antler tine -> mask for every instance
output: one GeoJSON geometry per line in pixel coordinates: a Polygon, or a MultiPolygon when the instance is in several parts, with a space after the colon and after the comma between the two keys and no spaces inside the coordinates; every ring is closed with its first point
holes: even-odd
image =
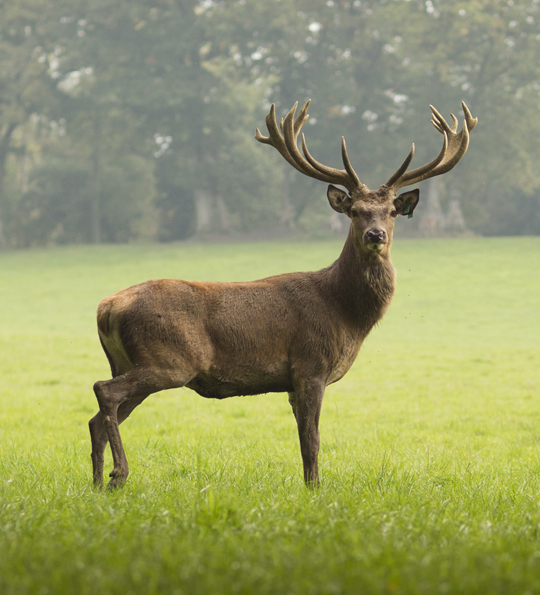
{"type": "MultiPolygon", "coordinates": [[[[308,100],[304,105],[301,110],[298,116],[295,119],[294,117],[298,104],[296,101],[289,113],[293,112],[292,113],[294,124],[293,128],[294,132],[294,138],[296,139],[300,130],[305,122],[309,119],[309,114],[307,114],[307,110],[312,100],[308,100]]],[[[284,118],[280,118],[280,128],[282,133],[284,133],[284,118]]]]}
{"type": "Polygon", "coordinates": [[[310,114],[306,114],[311,102],[309,98],[301,109],[294,123],[294,129],[295,139],[297,138],[298,134],[304,123],[308,120],[310,114]]]}
{"type": "MultiPolygon", "coordinates": [[[[264,144],[268,144],[272,146],[275,146],[271,136],[265,137],[260,131],[258,127],[256,129],[255,139],[264,144]]],[[[270,132],[269,124],[269,120],[275,122],[275,104],[272,104],[270,110],[269,114],[267,115],[265,120],[267,124],[267,128],[268,128],[270,132]]],[[[277,123],[276,126],[277,128],[277,123]]]]}
{"type": "MultiPolygon", "coordinates": [[[[263,136],[258,128],[256,130],[255,139],[264,144],[270,145],[277,149],[278,151],[286,160],[290,164],[296,169],[302,173],[310,175],[306,170],[300,167],[290,155],[284,140],[279,130],[276,119],[275,108],[275,104],[272,104],[270,111],[265,120],[269,134],[268,137],[263,136]]],[[[297,104],[292,108],[295,110],[297,104]]]]}
{"type": "Polygon", "coordinates": [[[398,189],[404,185],[416,183],[418,177],[428,174],[433,170],[443,161],[448,149],[448,136],[445,130],[443,132],[443,146],[435,159],[430,162],[407,173],[403,173],[401,177],[396,179],[399,184],[398,189]]]}
{"type": "MultiPolygon", "coordinates": [[[[313,162],[304,158],[298,149],[296,142],[300,126],[297,127],[298,132],[295,131],[295,125],[302,115],[303,107],[297,120],[293,120],[296,109],[296,104],[285,117],[283,121],[283,134],[288,151],[291,156],[298,165],[300,165],[305,173],[315,179],[336,184],[344,184],[339,170],[323,165],[313,159],[313,162]]],[[[302,142],[305,146],[305,137],[302,133],[302,142]]]]}
{"type": "MultiPolygon", "coordinates": [[[[345,170],[339,170],[322,164],[315,159],[310,153],[307,147],[304,134],[302,134],[302,150],[309,164],[314,168],[322,175],[329,177],[333,183],[336,183],[344,186],[351,191],[358,187],[363,187],[355,172],[353,177],[345,170]]],[[[352,167],[348,161],[348,154],[346,158],[349,166],[353,172],[352,167]]]]}
{"type": "Polygon", "coordinates": [[[342,154],[345,170],[341,170],[326,166],[318,162],[310,155],[306,145],[305,138],[302,133],[302,145],[304,156],[300,152],[297,145],[297,137],[303,125],[309,117],[307,113],[310,103],[309,99],[301,109],[297,117],[295,115],[298,103],[295,104],[278,126],[275,113],[275,104],[272,104],[270,111],[266,118],[266,122],[269,134],[268,138],[263,135],[257,127],[255,136],[256,140],[264,144],[268,144],[275,147],[286,160],[301,173],[322,181],[344,185],[351,193],[354,189],[363,187],[349,160],[344,140],[342,140],[342,154]]]}
{"type": "Polygon", "coordinates": [[[473,117],[463,101],[462,106],[465,118],[462,129],[458,134],[457,130],[459,123],[455,115],[451,114],[453,122],[451,127],[443,117],[434,107],[430,106],[432,113],[432,122],[436,129],[443,134],[443,146],[438,156],[429,163],[406,173],[407,168],[412,158],[411,153],[394,175],[388,181],[385,185],[397,189],[442,174],[452,169],[461,159],[467,150],[469,141],[469,132],[477,125],[478,119],[473,117]]]}
{"type": "Polygon", "coordinates": [[[469,132],[471,132],[475,127],[478,123],[478,118],[473,118],[471,113],[465,102],[462,102],[462,107],[469,132]]]}
{"type": "MultiPolygon", "coordinates": [[[[284,137],[280,132],[280,128],[284,130],[285,123],[282,118],[279,128],[276,119],[275,104],[272,104],[270,111],[265,120],[269,134],[269,137],[263,136],[258,128],[256,130],[255,139],[261,143],[270,145],[277,149],[289,164],[302,173],[311,177],[315,177],[319,173],[300,157],[298,161],[295,156],[291,155],[284,137]]],[[[301,111],[297,120],[299,127],[304,123],[307,118],[307,106],[304,106],[301,111]]],[[[294,114],[298,105],[297,101],[286,117],[294,118],[294,114]]],[[[323,181],[332,181],[325,178],[323,181]]]]}
{"type": "Polygon", "coordinates": [[[355,171],[352,166],[349,159],[344,136],[342,136],[342,160],[344,164],[345,168],[351,179],[357,187],[364,187],[355,171]]]}
{"type": "Polygon", "coordinates": [[[415,147],[414,143],[412,143],[410,152],[407,157],[402,164],[389,180],[386,182],[386,186],[392,187],[397,180],[405,173],[411,162],[413,157],[414,157],[415,147]]]}
{"type": "MultiPolygon", "coordinates": [[[[454,129],[450,127],[442,115],[438,112],[434,106],[430,105],[430,108],[432,112],[432,123],[442,134],[445,130],[448,134],[455,133],[457,129],[457,124],[454,129]]],[[[456,120],[455,115],[451,114],[454,120],[454,124],[456,124],[456,120]]]]}

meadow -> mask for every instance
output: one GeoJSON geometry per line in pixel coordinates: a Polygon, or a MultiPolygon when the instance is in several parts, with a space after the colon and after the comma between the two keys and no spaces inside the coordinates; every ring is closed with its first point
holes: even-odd
{"type": "MultiPolygon", "coordinates": [[[[87,422],[98,411],[91,384],[111,376],[94,327],[97,301],[114,291],[149,278],[176,277],[190,279],[245,280],[293,270],[313,270],[330,264],[342,250],[340,241],[282,241],[247,244],[199,244],[74,247],[0,253],[0,592],[4,595],[251,594],[316,595],[365,594],[540,594],[540,237],[415,240],[395,240],[392,257],[398,271],[398,289],[389,312],[367,340],[355,365],[345,378],[327,389],[321,419],[320,490],[304,488],[296,427],[285,393],[216,401],[206,400],[185,388],[151,396],[121,427],[132,474],[123,490],[97,492],[91,485],[90,445],[87,422]]],[[[113,467],[108,455],[106,473],[113,467]]]]}

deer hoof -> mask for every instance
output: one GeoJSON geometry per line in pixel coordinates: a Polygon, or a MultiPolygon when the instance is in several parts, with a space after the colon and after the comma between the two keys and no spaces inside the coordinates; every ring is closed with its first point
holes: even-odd
{"type": "Polygon", "coordinates": [[[119,471],[114,470],[108,475],[111,479],[108,484],[107,489],[110,490],[114,490],[123,486],[127,479],[127,473],[125,476],[119,471]]]}

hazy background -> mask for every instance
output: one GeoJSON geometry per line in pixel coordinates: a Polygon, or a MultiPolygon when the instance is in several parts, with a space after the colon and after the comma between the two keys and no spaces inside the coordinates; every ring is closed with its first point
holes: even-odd
{"type": "Polygon", "coordinates": [[[283,116],[296,101],[313,100],[305,130],[310,151],[321,162],[340,167],[340,136],[346,136],[350,157],[363,182],[377,188],[398,168],[414,140],[417,150],[413,168],[434,158],[441,146],[442,136],[429,124],[431,103],[450,121],[450,111],[462,118],[460,103],[463,99],[481,122],[473,133],[468,155],[452,174],[421,184],[422,204],[406,232],[420,235],[457,234],[509,235],[540,234],[540,13],[538,0],[519,1],[315,0],[125,0],[0,0],[0,248],[87,242],[172,241],[190,237],[253,233],[324,232],[340,228],[325,200],[325,185],[304,177],[288,166],[274,148],[258,144],[253,138],[256,125],[266,134],[264,119],[272,101],[283,116]]]}

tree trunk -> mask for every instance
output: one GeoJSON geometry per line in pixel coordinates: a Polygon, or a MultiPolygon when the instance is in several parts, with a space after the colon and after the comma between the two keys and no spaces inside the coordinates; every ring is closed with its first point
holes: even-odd
{"type": "Polygon", "coordinates": [[[227,232],[231,231],[231,224],[229,211],[222,196],[218,194],[216,202],[217,210],[218,217],[219,215],[218,227],[227,232]]]}
{"type": "Polygon", "coordinates": [[[93,178],[92,185],[91,210],[91,241],[96,244],[101,244],[101,182],[100,178],[101,174],[101,166],[99,153],[99,149],[95,148],[93,152],[92,159],[92,174],[93,178]]]}
{"type": "Polygon", "coordinates": [[[460,199],[461,197],[460,192],[455,188],[451,190],[449,206],[445,222],[447,230],[454,232],[462,232],[466,231],[466,226],[461,207],[460,199]]]}
{"type": "Polygon", "coordinates": [[[101,163],[101,156],[100,152],[102,147],[101,142],[101,126],[98,114],[96,115],[94,126],[94,146],[92,152],[92,181],[91,190],[92,194],[91,199],[91,239],[92,243],[101,244],[101,176],[102,172],[101,163]]]}
{"type": "Polygon", "coordinates": [[[428,183],[428,188],[426,206],[419,223],[419,230],[424,236],[431,237],[436,236],[445,226],[445,220],[440,203],[440,178],[431,178],[428,183]]]}
{"type": "MultiPolygon", "coordinates": [[[[7,151],[3,150],[0,150],[0,205],[3,205],[4,199],[4,184],[6,167],[7,155],[7,151]]],[[[7,242],[3,230],[3,225],[2,214],[0,211],[0,250],[4,250],[7,249],[7,242]]]]}
{"type": "Polygon", "coordinates": [[[8,246],[4,233],[4,228],[1,210],[4,204],[4,195],[5,183],[6,165],[9,152],[9,146],[12,135],[17,125],[13,124],[9,124],[3,130],[0,139],[0,250],[5,250],[8,246]]]}
{"type": "Polygon", "coordinates": [[[196,210],[196,233],[203,233],[211,230],[214,217],[214,203],[212,195],[208,191],[197,189],[194,193],[195,206],[196,210]]]}
{"type": "Polygon", "coordinates": [[[290,182],[291,166],[287,161],[282,164],[283,170],[283,178],[282,201],[282,214],[280,220],[280,224],[288,227],[293,230],[296,227],[295,222],[294,210],[290,198],[290,182]]]}

